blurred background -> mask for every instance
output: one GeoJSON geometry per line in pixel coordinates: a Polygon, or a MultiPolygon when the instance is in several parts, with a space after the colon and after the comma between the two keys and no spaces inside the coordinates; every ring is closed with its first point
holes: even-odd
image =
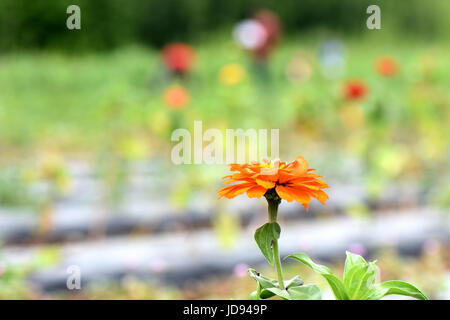
{"type": "MultiPolygon", "coordinates": [[[[192,129],[194,120],[203,120],[203,128],[234,129],[280,129],[280,157],[287,162],[302,154],[331,187],[326,208],[314,200],[307,214],[300,204],[282,202],[279,217],[282,229],[280,248],[282,256],[295,252],[305,252],[341,275],[346,249],[378,262],[382,280],[398,279],[412,282],[433,299],[450,299],[450,176],[449,167],[450,115],[450,2],[443,0],[396,2],[392,1],[232,0],[146,0],[48,1],[1,0],[0,11],[0,299],[246,299],[256,285],[245,273],[249,266],[268,275],[274,275],[253,240],[253,231],[267,220],[265,199],[217,199],[217,193],[229,168],[224,165],[174,165],[170,159],[172,131],[177,128],[192,129]],[[66,8],[73,3],[81,8],[81,30],[66,29],[66,8]],[[366,7],[376,3],[381,9],[381,30],[368,30],[366,7]],[[75,265],[81,269],[81,290],[67,290],[68,267],[75,265]]],[[[317,282],[327,298],[333,298],[324,281],[301,266],[285,262],[287,276],[298,274],[307,282],[317,282]]]]}

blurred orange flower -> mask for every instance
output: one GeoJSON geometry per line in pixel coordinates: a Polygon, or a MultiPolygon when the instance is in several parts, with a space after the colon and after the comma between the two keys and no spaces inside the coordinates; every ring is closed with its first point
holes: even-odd
{"type": "Polygon", "coordinates": [[[163,97],[165,104],[176,109],[180,109],[184,107],[189,103],[190,99],[190,97],[188,91],[183,87],[179,85],[174,85],[166,90],[163,97]]]}
{"type": "Polygon", "coordinates": [[[294,200],[300,202],[308,211],[308,206],[311,198],[315,198],[324,205],[329,196],[320,189],[329,188],[325,181],[321,180],[319,175],[310,172],[316,169],[309,169],[307,161],[302,157],[298,157],[295,161],[288,163],[277,160],[270,162],[264,159],[262,163],[252,162],[249,164],[230,164],[230,171],[237,171],[237,173],[223,177],[223,179],[229,178],[224,183],[240,182],[240,183],[225,187],[218,191],[219,196],[231,199],[240,194],[247,193],[247,197],[254,198],[264,196],[268,190],[274,190],[279,197],[290,202],[294,200]]]}
{"type": "Polygon", "coordinates": [[[388,77],[393,76],[398,72],[398,65],[395,59],[389,56],[382,56],[375,61],[375,70],[382,76],[388,77]]]}
{"type": "Polygon", "coordinates": [[[192,67],[194,62],[195,54],[193,48],[188,45],[181,43],[173,43],[164,47],[162,51],[162,57],[164,62],[166,66],[170,71],[175,73],[184,74],[189,71],[192,67]]]}
{"type": "Polygon", "coordinates": [[[344,84],[343,91],[346,98],[350,100],[355,100],[363,98],[367,93],[368,89],[366,85],[363,81],[359,80],[351,80],[344,84]]]}

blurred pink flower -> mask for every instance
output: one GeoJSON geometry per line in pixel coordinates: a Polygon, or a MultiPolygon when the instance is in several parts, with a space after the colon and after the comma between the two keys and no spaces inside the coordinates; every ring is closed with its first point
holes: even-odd
{"type": "Polygon", "coordinates": [[[233,270],[233,274],[238,277],[241,278],[246,277],[247,273],[247,269],[250,267],[246,264],[236,264],[233,270]]]}
{"type": "Polygon", "coordinates": [[[353,252],[351,253],[357,254],[364,257],[367,252],[365,246],[361,244],[357,243],[356,243],[349,246],[348,251],[353,252]]]}
{"type": "Polygon", "coordinates": [[[167,267],[167,265],[166,261],[160,258],[155,258],[150,262],[150,266],[151,270],[158,273],[161,272],[165,271],[167,267]]]}

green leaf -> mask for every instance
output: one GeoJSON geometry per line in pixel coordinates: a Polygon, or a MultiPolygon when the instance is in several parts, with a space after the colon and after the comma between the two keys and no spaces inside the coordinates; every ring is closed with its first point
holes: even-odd
{"type": "Polygon", "coordinates": [[[272,287],[278,287],[278,283],[276,280],[268,278],[255,271],[254,269],[248,269],[247,272],[249,273],[250,277],[254,279],[261,287],[261,289],[264,289],[272,287]]]}
{"type": "Polygon", "coordinates": [[[281,232],[281,228],[279,224],[277,222],[273,222],[269,224],[273,225],[272,226],[272,231],[274,241],[275,239],[279,239],[280,237],[281,232]]]}
{"type": "Polygon", "coordinates": [[[288,292],[292,300],[320,300],[322,299],[322,295],[320,289],[315,285],[306,285],[304,286],[297,286],[290,288],[287,289],[288,292]]]}
{"type": "Polygon", "coordinates": [[[252,293],[250,297],[252,300],[267,299],[272,297],[277,294],[270,289],[279,287],[278,281],[264,276],[257,272],[253,269],[248,269],[247,272],[249,273],[250,277],[254,279],[257,283],[257,290],[253,292],[252,293]]]}
{"type": "Polygon", "coordinates": [[[287,290],[282,290],[279,288],[274,287],[272,288],[271,288],[266,289],[270,291],[274,294],[286,300],[292,300],[292,298],[289,294],[287,290]]]}
{"type": "Polygon", "coordinates": [[[249,296],[249,300],[259,300],[259,295],[257,291],[258,290],[253,291],[249,296]]]}
{"type": "MultiPolygon", "coordinates": [[[[251,277],[256,281],[258,286],[256,292],[258,299],[266,299],[271,297],[276,294],[271,291],[267,289],[272,288],[279,288],[279,284],[277,280],[266,277],[257,272],[253,269],[248,269],[247,271],[251,277]]],[[[284,282],[286,287],[298,286],[303,284],[303,280],[298,276],[296,276],[291,279],[284,282]]]]}
{"type": "Polygon", "coordinates": [[[345,264],[344,273],[343,277],[344,281],[342,282],[334,275],[330,269],[325,266],[316,264],[305,254],[301,253],[288,256],[288,258],[293,258],[303,263],[324,277],[330,286],[337,300],[346,300],[350,299],[359,300],[378,300],[387,295],[394,294],[409,296],[417,299],[428,300],[428,297],[424,295],[421,291],[411,284],[401,281],[388,281],[377,285],[375,284],[378,273],[378,268],[375,261],[368,263],[361,256],[347,252],[347,258],[345,264]]]}
{"type": "Polygon", "coordinates": [[[352,252],[346,251],[346,257],[344,270],[343,279],[344,283],[345,281],[346,275],[349,270],[356,265],[363,264],[367,264],[367,263],[363,257],[359,255],[351,253],[352,252]]]}
{"type": "Polygon", "coordinates": [[[280,297],[286,300],[321,300],[322,295],[320,289],[315,285],[308,285],[304,286],[298,286],[292,287],[288,289],[282,290],[279,288],[268,288],[267,290],[280,297]]]}
{"type": "Polygon", "coordinates": [[[267,299],[272,297],[276,294],[272,292],[268,289],[263,289],[260,294],[260,299],[267,299]]]}
{"type": "Polygon", "coordinates": [[[378,268],[374,262],[367,263],[361,256],[348,252],[346,252],[347,256],[345,264],[343,279],[344,279],[344,285],[349,295],[350,299],[359,300],[364,300],[369,299],[374,300],[378,300],[387,295],[392,294],[397,294],[409,296],[419,299],[428,299],[422,292],[412,285],[408,283],[400,281],[389,281],[376,285],[375,284],[378,273],[378,268]]]}
{"type": "Polygon", "coordinates": [[[374,300],[378,300],[385,296],[393,294],[408,296],[418,299],[423,300],[429,300],[429,298],[413,285],[403,281],[395,280],[390,281],[386,281],[379,284],[375,287],[374,293],[367,299],[374,300]]]}
{"type": "Polygon", "coordinates": [[[257,289],[251,293],[249,298],[252,300],[267,299],[276,295],[287,300],[312,300],[321,299],[321,294],[319,288],[313,285],[303,286],[303,281],[298,275],[289,280],[285,281],[286,290],[280,290],[278,281],[266,277],[257,272],[253,269],[248,269],[247,271],[252,278],[257,282],[257,289]]]}
{"type": "Polygon", "coordinates": [[[372,294],[378,273],[378,269],[374,262],[368,263],[366,261],[362,256],[346,251],[346,258],[343,276],[343,282],[350,299],[355,300],[363,300],[372,294]]]}
{"type": "Polygon", "coordinates": [[[250,298],[252,300],[266,299],[271,297],[276,294],[266,290],[266,288],[277,287],[278,287],[278,283],[276,280],[268,278],[255,271],[255,270],[250,268],[246,271],[249,273],[250,277],[254,279],[257,283],[257,290],[251,293],[250,298]]]}
{"type": "Polygon", "coordinates": [[[298,275],[289,280],[285,281],[284,282],[285,287],[288,289],[291,287],[293,287],[300,286],[304,284],[304,282],[298,275]]]}
{"type": "Polygon", "coordinates": [[[287,257],[288,258],[292,258],[297,260],[309,267],[314,271],[322,276],[326,279],[332,290],[337,300],[348,300],[349,297],[343,284],[340,279],[336,277],[328,267],[314,263],[309,256],[303,253],[297,253],[299,254],[294,254],[287,257]]]}
{"type": "Polygon", "coordinates": [[[279,238],[281,229],[278,223],[274,222],[270,222],[265,224],[256,230],[254,237],[257,244],[263,254],[270,265],[273,265],[273,260],[272,241],[279,238]]]}
{"type": "Polygon", "coordinates": [[[378,272],[378,268],[375,264],[375,261],[370,263],[361,263],[355,265],[346,272],[344,282],[344,287],[345,287],[350,299],[355,300],[364,300],[374,292],[375,288],[375,283],[377,276],[378,272]]]}

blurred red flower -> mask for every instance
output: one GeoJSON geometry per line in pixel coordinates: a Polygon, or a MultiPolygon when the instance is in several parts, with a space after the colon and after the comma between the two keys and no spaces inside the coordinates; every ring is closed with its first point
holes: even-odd
{"type": "Polygon", "coordinates": [[[367,93],[368,89],[366,85],[363,81],[359,80],[352,80],[347,82],[346,82],[343,87],[344,94],[347,99],[351,100],[355,100],[363,98],[367,93]]]}
{"type": "Polygon", "coordinates": [[[178,85],[174,85],[166,90],[164,93],[163,99],[166,105],[173,108],[174,109],[181,109],[185,107],[189,102],[190,101],[190,97],[188,91],[183,87],[178,85]]]}
{"type": "Polygon", "coordinates": [[[256,57],[262,59],[266,59],[272,50],[274,49],[275,45],[281,34],[281,24],[277,15],[267,10],[264,10],[257,13],[253,18],[260,23],[264,28],[266,32],[266,40],[262,46],[256,49],[254,53],[256,57]]]}
{"type": "Polygon", "coordinates": [[[387,77],[394,76],[398,71],[398,64],[395,59],[389,56],[382,56],[375,61],[375,69],[379,75],[387,77]]]}
{"type": "Polygon", "coordinates": [[[193,48],[186,44],[180,43],[172,43],[164,47],[162,51],[162,58],[164,63],[169,70],[174,73],[180,74],[184,74],[188,72],[192,67],[194,62],[195,56],[195,52],[193,48]]]}

